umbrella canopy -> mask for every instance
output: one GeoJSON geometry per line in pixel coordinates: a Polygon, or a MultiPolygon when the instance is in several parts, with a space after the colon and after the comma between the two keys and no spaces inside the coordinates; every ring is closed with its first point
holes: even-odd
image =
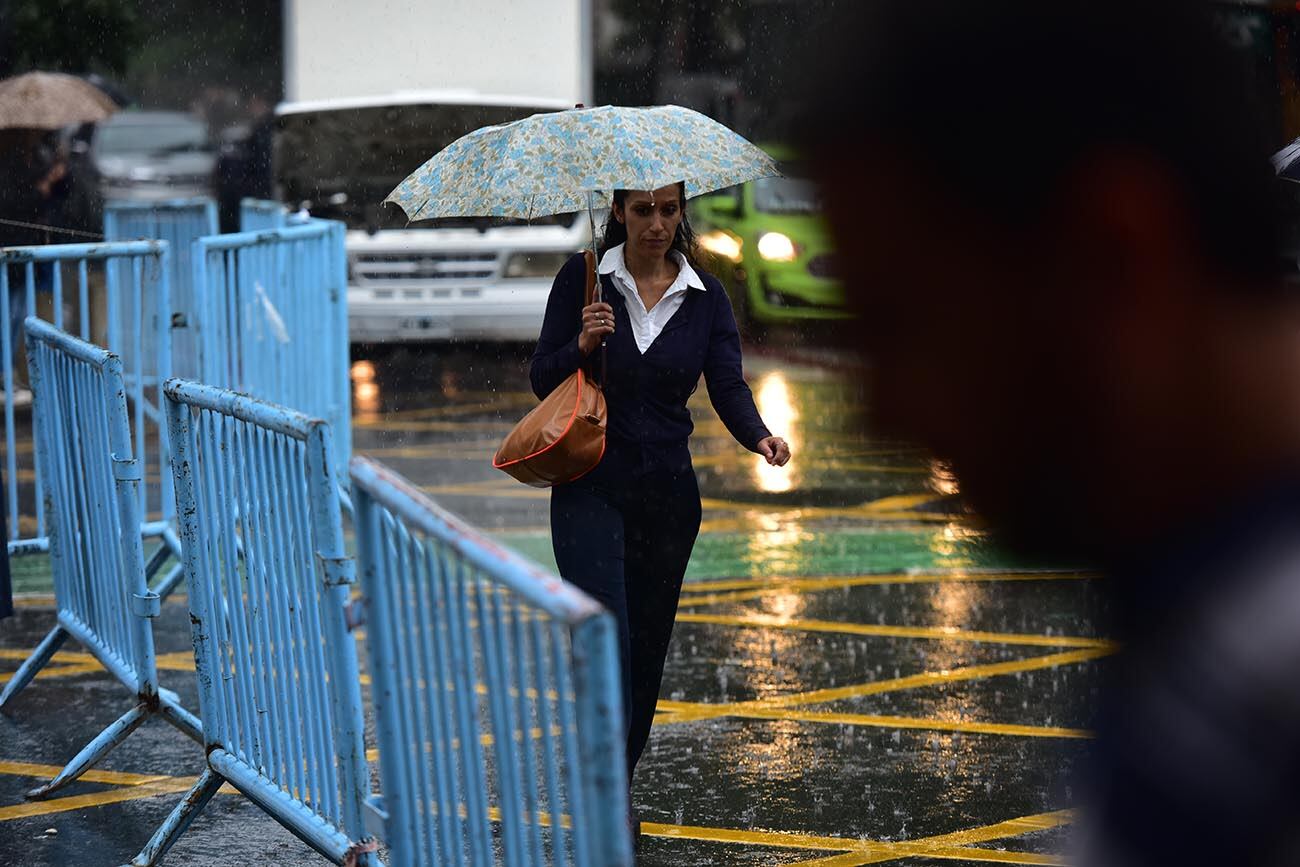
{"type": "Polygon", "coordinates": [[[70,125],[104,120],[117,110],[116,104],[104,91],[79,77],[58,73],[32,72],[0,81],[0,128],[55,129],[70,125]]]}
{"type": "Polygon", "coordinates": [[[1300,182],[1300,139],[1297,139],[1279,151],[1271,158],[1274,170],[1278,177],[1291,181],[1300,182]]]}
{"type": "Polygon", "coordinates": [[[690,197],[759,178],[780,175],[769,155],[719,123],[698,112],[676,106],[637,108],[607,106],[536,115],[511,123],[479,129],[455,141],[411,174],[384,201],[397,203],[411,220],[459,216],[495,216],[525,219],[592,208],[595,197],[617,189],[654,190],[682,180],[690,197]]]}

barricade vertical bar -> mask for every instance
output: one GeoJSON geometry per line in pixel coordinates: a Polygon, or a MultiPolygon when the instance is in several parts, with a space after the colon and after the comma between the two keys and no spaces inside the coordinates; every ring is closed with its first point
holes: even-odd
{"type": "MultiPolygon", "coordinates": [[[[68,301],[76,301],[77,331],[86,339],[98,332],[122,359],[129,408],[134,419],[135,451],[142,464],[148,465],[154,456],[148,446],[147,423],[164,427],[145,382],[156,366],[165,376],[170,349],[169,286],[165,275],[171,255],[164,241],[94,243],[0,248],[0,310],[9,320],[22,319],[22,311],[12,305],[25,303],[34,314],[38,292],[50,293],[55,326],[74,327],[65,308],[68,301]],[[89,263],[104,269],[107,284],[92,295],[89,263]],[[65,292],[64,267],[76,263],[77,291],[65,292]],[[97,329],[96,310],[102,304],[110,319],[97,329]]],[[[47,483],[38,468],[31,488],[19,484],[19,474],[28,460],[19,456],[13,397],[23,360],[15,359],[16,335],[10,330],[0,338],[0,348],[7,346],[5,431],[6,467],[10,471],[4,495],[13,512],[8,548],[12,557],[47,550],[42,487],[47,483]],[[37,534],[30,535],[33,521],[37,534]]],[[[157,536],[161,526],[146,521],[152,488],[140,485],[142,532],[157,536]]],[[[174,507],[168,488],[169,477],[163,470],[159,498],[165,519],[174,507]]]]}
{"type": "MultiPolygon", "coordinates": [[[[435,578],[434,587],[440,603],[437,612],[435,636],[439,653],[439,669],[451,682],[442,689],[449,750],[462,720],[462,691],[467,680],[457,650],[460,638],[453,578],[445,552],[428,546],[425,552],[425,557],[435,578]]],[[[453,779],[453,802],[458,804],[462,799],[471,805],[466,821],[472,821],[474,817],[473,806],[483,800],[484,796],[477,786],[479,764],[470,767],[463,756],[471,754],[474,747],[463,740],[460,755],[453,754],[451,772],[453,779]]],[[[483,841],[476,832],[477,825],[468,825],[462,830],[458,813],[454,813],[458,835],[468,837],[473,858],[488,857],[487,853],[479,854],[483,841]]]]}
{"type": "MultiPolygon", "coordinates": [[[[379,564],[392,553],[381,527],[382,518],[380,508],[364,493],[354,500],[358,554],[368,612],[384,612],[384,623],[398,607],[393,582],[386,579],[387,574],[379,564]]],[[[396,643],[372,632],[367,639],[371,654],[383,660],[383,664],[371,666],[371,700],[374,707],[385,709],[375,715],[376,735],[381,742],[401,742],[405,735],[401,730],[403,720],[399,710],[399,691],[402,687],[394,674],[396,668],[392,655],[396,643]]],[[[414,840],[416,819],[410,803],[397,800],[387,805],[392,826],[400,829],[404,839],[414,840]]],[[[411,767],[394,751],[380,754],[381,776],[384,781],[405,778],[411,767]]]]}
{"type": "Polygon", "coordinates": [[[39,473],[45,478],[44,506],[47,510],[58,624],[0,700],[6,703],[48,659],[49,652],[68,635],[75,637],[120,681],[134,692],[138,703],[87,744],[53,779],[29,793],[29,797],[42,798],[84,773],[152,714],[159,714],[188,735],[198,736],[198,720],[159,690],[150,618],[157,614],[157,597],[148,591],[145,581],[138,488],[142,478],[141,463],[132,450],[126,386],[119,357],[75,338],[32,316],[25,321],[27,353],[35,392],[33,417],[39,473]]]}
{"type": "MultiPolygon", "coordinates": [[[[193,469],[196,462],[204,460],[192,426],[191,414],[185,405],[168,401],[164,404],[174,465],[179,468],[175,490],[180,534],[183,541],[181,559],[187,573],[204,581],[215,572],[210,561],[210,548],[202,541],[198,515],[199,501],[195,490],[193,469]]],[[[209,604],[212,592],[190,593],[189,601],[192,641],[195,655],[201,717],[206,729],[221,731],[225,728],[222,718],[224,705],[214,694],[212,673],[220,670],[217,661],[218,652],[211,630],[213,621],[209,604]]]]}
{"type": "Polygon", "coordinates": [[[57,329],[64,330],[63,292],[62,269],[59,263],[51,263],[51,282],[53,301],[53,324],[57,329]]]}
{"type": "Polygon", "coordinates": [[[426,706],[433,739],[433,770],[439,819],[437,833],[439,856],[451,861],[459,856],[459,847],[456,843],[455,821],[458,804],[454,786],[455,756],[451,749],[450,720],[444,709],[446,702],[444,691],[447,671],[435,635],[442,626],[436,616],[443,608],[436,599],[437,585],[429,557],[419,550],[416,540],[394,521],[394,528],[402,530],[403,546],[407,551],[414,585],[411,590],[416,599],[411,617],[415,618],[434,613],[434,623],[416,623],[412,631],[420,642],[426,683],[426,706]]]}
{"type": "MultiPolygon", "coordinates": [[[[313,486],[315,533],[327,583],[323,592],[331,597],[323,607],[329,635],[348,636],[348,629],[344,613],[348,602],[348,591],[354,580],[353,564],[347,556],[342,531],[342,515],[333,468],[335,459],[330,427],[322,422],[312,426],[306,445],[308,452],[309,483],[313,486]],[[348,577],[330,575],[331,563],[348,570],[348,577]]],[[[343,827],[360,828],[363,824],[363,805],[368,789],[368,774],[362,742],[361,720],[363,712],[355,642],[347,639],[329,644],[331,667],[330,675],[336,687],[331,691],[335,707],[334,744],[335,754],[348,772],[339,775],[343,827]]]]}
{"type": "MultiPolygon", "coordinates": [[[[15,540],[20,537],[20,514],[19,508],[13,399],[6,399],[4,409],[6,444],[6,492],[8,499],[8,515],[10,519],[10,539],[15,540]]],[[[0,314],[3,318],[3,332],[0,336],[3,355],[3,383],[6,397],[15,394],[13,362],[13,341],[15,337],[12,319],[8,264],[3,262],[0,266],[0,314]]]]}
{"type": "Polygon", "coordinates": [[[551,674],[547,652],[548,648],[541,618],[535,617],[531,621],[529,632],[531,653],[539,670],[538,687],[541,698],[539,705],[539,724],[542,730],[543,763],[547,795],[547,804],[552,832],[552,849],[556,865],[567,865],[569,861],[563,817],[560,782],[554,738],[549,735],[555,725],[551,711],[551,687],[558,688],[551,674]]]}
{"type": "Polygon", "coordinates": [[[196,244],[196,258],[203,258],[205,273],[194,277],[197,295],[203,296],[196,326],[200,333],[201,376],[209,383],[298,408],[329,421],[334,432],[336,478],[342,471],[350,450],[350,390],[346,320],[346,262],[341,224],[315,219],[291,226],[203,238],[196,244]]]}
{"type": "MultiPolygon", "coordinates": [[[[307,776],[300,749],[292,749],[301,744],[307,722],[300,708],[300,685],[294,682],[291,673],[294,669],[292,648],[302,633],[298,628],[299,621],[288,617],[281,617],[276,619],[280,626],[280,670],[286,679],[287,705],[290,724],[284,738],[284,755],[291,768],[286,781],[299,800],[308,799],[307,776]]],[[[269,479],[283,480],[289,478],[284,460],[283,443],[261,430],[260,434],[268,441],[269,479]]],[[[279,595],[275,601],[281,612],[295,612],[301,610],[293,584],[278,580],[272,583],[279,595]]],[[[276,509],[272,511],[275,526],[275,539],[291,540],[291,530],[282,509],[276,509]]],[[[275,570],[278,577],[294,566],[291,555],[285,556],[282,546],[276,546],[275,570]]]]}
{"type": "Polygon", "coordinates": [[[90,331],[92,319],[89,296],[89,283],[88,264],[84,258],[77,261],[78,278],[79,332],[81,340],[89,342],[91,338],[90,331]]]}
{"type": "MultiPolygon", "coordinates": [[[[333,766],[330,760],[330,738],[333,708],[323,691],[326,680],[326,663],[321,653],[310,653],[309,660],[311,670],[309,684],[311,706],[320,709],[308,718],[312,749],[309,781],[309,790],[314,800],[320,800],[322,792],[336,792],[336,782],[332,776],[333,766]]],[[[310,506],[310,496],[299,481],[291,491],[295,503],[291,513],[297,520],[296,537],[301,541],[298,553],[300,574],[315,576],[316,572],[315,555],[312,545],[310,506]]],[[[309,582],[301,585],[300,592],[304,598],[303,610],[306,616],[302,633],[304,642],[318,647],[318,636],[323,635],[314,601],[322,594],[309,582]]],[[[305,459],[305,449],[301,443],[296,442],[291,445],[296,463],[305,459]]]]}
{"type": "MultiPolygon", "coordinates": [[[[618,656],[607,653],[615,638],[612,618],[592,617],[574,627],[572,640],[574,660],[574,685],[577,696],[583,767],[587,769],[585,793],[588,804],[598,804],[626,798],[627,786],[623,740],[616,735],[622,731],[622,700],[619,685],[618,656]]],[[[617,863],[625,852],[629,839],[626,824],[626,812],[617,816],[610,811],[594,811],[593,821],[584,823],[596,864],[617,863]]]]}
{"type": "MultiPolygon", "coordinates": [[[[470,761],[461,763],[467,778],[468,819],[471,825],[472,843],[476,851],[475,864],[492,864],[491,831],[487,809],[486,765],[479,736],[479,703],[475,694],[477,679],[473,660],[474,646],[470,624],[473,618],[469,605],[470,595],[466,571],[452,552],[445,552],[445,566],[449,568],[454,597],[453,618],[453,658],[458,677],[456,693],[459,710],[461,743],[469,747],[470,761]]],[[[485,612],[478,611],[480,622],[486,616],[485,612]]]]}
{"type": "MultiPolygon", "coordinates": [[[[526,819],[526,830],[530,831],[529,838],[533,863],[542,863],[541,817],[537,790],[533,782],[538,780],[534,749],[535,743],[532,734],[530,707],[528,699],[530,684],[529,671],[534,670],[530,664],[518,605],[515,599],[508,597],[506,603],[508,610],[513,653],[507,653],[505,659],[508,668],[513,657],[516,674],[512,682],[517,695],[518,726],[520,734],[520,751],[523,762],[523,807],[526,819]]],[[[542,696],[541,690],[533,683],[533,692],[540,700],[542,696]]],[[[543,732],[541,737],[547,737],[549,733],[543,732]]]]}
{"type": "Polygon", "coordinates": [[[234,482],[243,525],[245,576],[250,612],[250,641],[252,646],[254,669],[253,685],[257,696],[258,727],[261,749],[258,763],[269,769],[275,769],[277,753],[274,732],[278,731],[278,698],[273,682],[275,670],[270,657],[273,645],[269,629],[266,601],[270,599],[269,589],[264,582],[265,570],[264,548],[267,538],[261,519],[260,489],[255,488],[250,478],[258,453],[247,426],[239,424],[234,432],[241,452],[251,457],[248,464],[234,463],[234,482]]]}
{"type": "MultiPolygon", "coordinates": [[[[165,390],[170,427],[179,437],[184,420],[198,432],[197,458],[173,462],[179,500],[188,500],[182,538],[195,629],[196,661],[215,710],[203,724],[209,770],[241,791],[285,827],[337,864],[355,855],[355,864],[377,865],[373,853],[356,851],[363,834],[362,807],[369,791],[363,744],[359,675],[344,613],[352,574],[343,544],[338,487],[334,479],[329,427],[323,422],[222,389],[171,379],[165,390]],[[305,728],[285,730],[296,721],[305,728]]],[[[182,802],[134,863],[151,864],[174,841],[197,809],[182,802]]]]}
{"type": "Polygon", "coordinates": [[[354,459],[351,467],[367,624],[383,793],[381,814],[394,864],[425,865],[462,862],[481,865],[494,864],[494,842],[507,864],[577,864],[586,867],[623,867],[632,864],[622,746],[618,653],[612,617],[590,598],[498,547],[439,508],[408,483],[373,461],[354,459]],[[441,798],[450,789],[463,814],[450,823],[441,798]],[[442,717],[453,711],[446,734],[451,754],[443,752],[442,717]],[[493,735],[489,763],[480,739],[486,731],[493,735]],[[490,823],[488,805],[499,811],[490,823]]]}
{"type": "Polygon", "coordinates": [[[501,792],[499,805],[503,824],[502,832],[507,865],[520,864],[524,861],[523,818],[519,810],[520,796],[513,715],[509,698],[501,615],[498,589],[486,582],[472,579],[477,592],[481,645],[485,666],[495,751],[495,767],[501,792]]]}
{"type": "MultiPolygon", "coordinates": [[[[391,659],[398,682],[408,689],[419,683],[418,665],[413,662],[414,636],[410,621],[413,615],[418,615],[410,598],[413,588],[406,577],[410,574],[406,548],[398,539],[396,543],[384,546],[392,568],[385,574],[399,576],[391,583],[392,603],[383,620],[393,632],[391,642],[384,643],[391,648],[391,659]]],[[[428,730],[428,721],[422,718],[423,703],[417,700],[397,703],[394,707],[399,711],[394,715],[398,738],[405,743],[428,730]]],[[[425,823],[417,821],[408,809],[403,811],[406,829],[412,840],[414,848],[427,851],[432,840],[425,833],[425,823]]],[[[404,784],[413,791],[427,788],[428,763],[411,763],[403,776],[404,784]]]]}
{"type": "MultiPolygon", "coordinates": [[[[558,707],[568,774],[568,797],[570,814],[574,816],[585,816],[589,810],[584,781],[579,769],[583,755],[579,750],[577,733],[578,725],[573,689],[563,652],[567,639],[562,625],[553,623],[551,627],[552,657],[557,676],[558,707]]],[[[595,867],[600,863],[594,856],[588,830],[575,821],[572,833],[576,863],[582,867],[595,867]]]]}

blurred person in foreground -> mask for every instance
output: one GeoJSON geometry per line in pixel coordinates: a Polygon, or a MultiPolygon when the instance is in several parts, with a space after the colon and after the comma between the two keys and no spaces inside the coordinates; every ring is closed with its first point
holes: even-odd
{"type": "Polygon", "coordinates": [[[876,1],[843,5],[827,40],[817,41],[823,80],[810,99],[803,146],[817,159],[869,365],[875,422],[924,443],[952,464],[971,504],[1007,543],[1063,563],[1094,565],[1106,571],[1123,649],[1110,670],[1094,749],[1083,767],[1085,800],[1075,862],[1091,866],[1300,864],[1300,285],[1281,276],[1269,143],[1234,60],[1219,43],[1205,4],[1191,0],[1096,0],[1088,3],[876,1]]]}

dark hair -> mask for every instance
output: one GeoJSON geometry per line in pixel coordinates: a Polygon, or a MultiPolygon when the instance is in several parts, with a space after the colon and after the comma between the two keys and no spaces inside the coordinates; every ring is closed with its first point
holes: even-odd
{"type": "Polygon", "coordinates": [[[1184,194],[1206,258],[1236,277],[1259,280],[1278,276],[1280,225],[1277,184],[1267,157],[1281,143],[1268,130],[1242,57],[1231,54],[1205,0],[1092,0],[1076,3],[1011,0],[877,0],[838,5],[823,39],[816,40],[818,81],[809,93],[799,135],[807,154],[861,160],[864,142],[874,142],[918,160],[947,191],[998,219],[1029,226],[1053,203],[1068,175],[1088,159],[1111,150],[1145,155],[1169,171],[1184,194]]]}
{"type": "MultiPolygon", "coordinates": [[[[697,245],[695,232],[690,224],[686,208],[685,182],[677,182],[683,218],[678,226],[671,248],[682,254],[693,268],[697,267],[697,245]]],[[[603,229],[599,246],[599,254],[602,258],[608,250],[627,241],[627,233],[625,224],[618,221],[611,207],[603,229]]],[[[630,191],[626,190],[616,190],[613,194],[613,203],[622,208],[630,191]]]]}

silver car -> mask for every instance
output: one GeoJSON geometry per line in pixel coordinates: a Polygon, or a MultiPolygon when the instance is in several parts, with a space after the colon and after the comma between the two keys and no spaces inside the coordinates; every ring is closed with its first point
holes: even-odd
{"type": "Polygon", "coordinates": [[[193,116],[177,112],[139,111],[121,113],[100,125],[95,134],[92,149],[94,160],[102,179],[105,199],[166,199],[210,194],[217,153],[205,124],[193,116]]]}

